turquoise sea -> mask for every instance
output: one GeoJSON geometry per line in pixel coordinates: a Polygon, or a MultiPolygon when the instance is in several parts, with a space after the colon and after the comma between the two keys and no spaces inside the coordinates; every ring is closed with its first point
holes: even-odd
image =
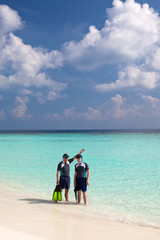
{"type": "MultiPolygon", "coordinates": [[[[75,131],[53,132],[48,131],[44,132],[30,132],[8,133],[4,132],[0,134],[0,184],[14,190],[21,191],[40,198],[51,199],[56,182],[56,171],[58,163],[62,160],[62,155],[66,152],[72,157],[79,152],[81,148],[85,148],[83,155],[84,162],[87,162],[90,168],[90,185],[88,188],[88,200],[87,213],[99,217],[131,224],[144,225],[142,226],[160,228],[160,131],[75,131]]],[[[71,179],[70,200],[74,202],[73,181],[75,160],[71,165],[71,179]]]]}

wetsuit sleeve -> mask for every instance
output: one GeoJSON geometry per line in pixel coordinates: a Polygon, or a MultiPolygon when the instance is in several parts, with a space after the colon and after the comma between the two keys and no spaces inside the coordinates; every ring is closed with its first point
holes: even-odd
{"type": "Polygon", "coordinates": [[[59,163],[57,169],[57,171],[60,171],[61,169],[61,163],[59,163]]]}
{"type": "Polygon", "coordinates": [[[89,168],[88,164],[84,164],[87,165],[85,167],[86,171],[90,169],[89,168]]]}
{"type": "Polygon", "coordinates": [[[72,158],[67,160],[70,162],[71,163],[75,160],[72,158]]]}

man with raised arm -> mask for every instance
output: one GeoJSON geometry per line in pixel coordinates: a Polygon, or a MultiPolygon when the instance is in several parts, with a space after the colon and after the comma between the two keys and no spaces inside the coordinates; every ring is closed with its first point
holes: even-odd
{"type": "Polygon", "coordinates": [[[63,156],[63,161],[62,161],[58,164],[57,171],[57,185],[61,185],[60,186],[62,190],[65,189],[65,198],[67,202],[69,197],[70,181],[70,164],[75,160],[77,155],[80,154],[82,154],[85,150],[86,149],[81,149],[81,151],[76,155],[72,158],[70,159],[68,159],[69,157],[67,153],[66,152],[63,156]]]}

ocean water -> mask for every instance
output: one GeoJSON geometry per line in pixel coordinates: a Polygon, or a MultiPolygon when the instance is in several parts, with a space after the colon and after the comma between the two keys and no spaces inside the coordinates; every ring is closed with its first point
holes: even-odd
{"type": "MultiPolygon", "coordinates": [[[[62,155],[66,152],[72,157],[79,152],[81,148],[85,148],[83,155],[84,161],[88,163],[90,170],[90,175],[88,191],[88,199],[87,214],[99,217],[127,223],[160,228],[160,132],[152,131],[137,132],[109,131],[86,131],[78,132],[74,131],[62,132],[48,132],[43,133],[37,132],[30,133],[0,133],[0,185],[4,185],[10,188],[48,199],[51,199],[54,188],[56,184],[56,172],[58,163],[62,160],[62,155]]],[[[75,160],[71,165],[71,179],[70,200],[74,202],[73,181],[75,160]]]]}

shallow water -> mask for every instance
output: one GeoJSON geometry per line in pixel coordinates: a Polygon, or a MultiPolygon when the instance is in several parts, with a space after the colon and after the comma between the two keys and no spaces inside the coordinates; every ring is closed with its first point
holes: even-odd
{"type": "MultiPolygon", "coordinates": [[[[119,132],[110,132],[68,133],[36,134],[0,134],[0,183],[16,189],[47,198],[51,198],[56,182],[56,173],[57,165],[62,159],[63,152],[67,152],[72,157],[79,152],[82,147],[86,149],[83,155],[90,168],[90,185],[88,188],[88,206],[86,214],[90,214],[105,218],[147,226],[160,227],[160,203],[159,205],[160,194],[160,134],[155,132],[145,133],[147,132],[131,132],[127,133],[119,132]]],[[[76,160],[71,165],[71,179],[70,200],[74,201],[73,185],[74,167],[76,160]]]]}

